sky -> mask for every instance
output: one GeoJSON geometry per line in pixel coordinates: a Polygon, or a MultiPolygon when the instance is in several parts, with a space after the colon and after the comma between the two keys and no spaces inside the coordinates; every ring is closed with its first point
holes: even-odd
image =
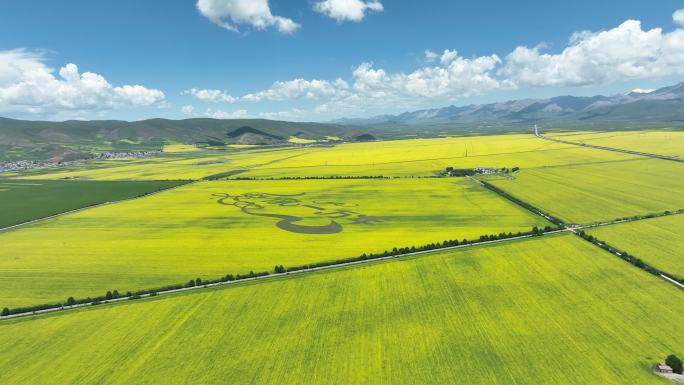
{"type": "Polygon", "coordinates": [[[261,118],[300,121],[319,121],[397,113],[420,109],[562,95],[618,94],[636,89],[647,90],[684,81],[684,1],[603,0],[547,1],[536,0],[420,1],[376,0],[137,0],[98,1],[5,0],[0,5],[0,116],[34,120],[105,119],[137,120],[160,117],[175,119],[198,117],[227,118],[261,118]]]}

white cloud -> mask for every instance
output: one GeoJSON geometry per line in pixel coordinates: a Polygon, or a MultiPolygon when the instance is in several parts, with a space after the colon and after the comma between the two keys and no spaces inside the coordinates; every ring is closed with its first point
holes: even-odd
{"type": "MultiPolygon", "coordinates": [[[[555,53],[547,52],[548,48],[544,42],[533,47],[519,46],[504,58],[494,55],[463,57],[455,50],[446,49],[440,53],[430,50],[424,50],[425,59],[420,67],[408,72],[390,72],[367,61],[353,68],[351,74],[335,80],[313,79],[298,79],[275,82],[267,89],[237,97],[238,101],[262,102],[319,101],[318,106],[295,114],[291,111],[263,112],[258,116],[286,117],[321,116],[341,116],[359,113],[384,112],[428,107],[437,103],[447,103],[501,90],[508,90],[526,87],[575,87],[592,86],[625,81],[684,75],[684,29],[678,28],[668,31],[658,28],[644,30],[638,20],[628,20],[614,28],[599,32],[582,31],[572,34],[567,45],[555,53]]],[[[684,16],[684,10],[674,12],[673,19],[678,23],[684,16]]]]}
{"type": "Polygon", "coordinates": [[[447,65],[457,58],[458,58],[458,51],[454,50],[445,49],[443,53],[440,58],[440,61],[442,65],[447,65]]]}
{"type": "Polygon", "coordinates": [[[541,47],[530,48],[526,47],[518,47],[506,57],[506,64],[499,74],[522,86],[586,86],[633,79],[655,78],[659,77],[684,74],[684,30],[676,29],[671,32],[665,32],[660,28],[642,30],[640,21],[628,20],[617,27],[603,32],[594,32],[584,31],[573,34],[568,47],[558,54],[541,53],[541,47]]]}
{"type": "Polygon", "coordinates": [[[297,120],[301,118],[305,112],[301,110],[296,108],[291,108],[293,109],[287,111],[269,112],[262,112],[258,114],[259,117],[264,119],[279,120],[297,120]]]}
{"type": "Polygon", "coordinates": [[[426,49],[424,52],[425,58],[425,62],[430,63],[434,62],[439,56],[438,54],[433,51],[429,49],[426,49]]]}
{"type": "Polygon", "coordinates": [[[632,90],[631,93],[645,94],[650,93],[656,90],[654,89],[648,89],[636,88],[632,90]]]}
{"type": "Polygon", "coordinates": [[[684,27],[684,9],[680,9],[676,11],[675,11],[672,16],[673,17],[673,21],[677,24],[684,27]]]}
{"type": "Polygon", "coordinates": [[[78,67],[72,63],[67,64],[58,71],[58,77],[54,75],[54,70],[48,67],[42,54],[21,49],[0,52],[0,113],[18,117],[44,118],[49,119],[76,117],[101,113],[105,111],[130,107],[165,106],[165,96],[162,91],[137,85],[112,86],[102,75],[90,72],[80,73],[78,67]]]}
{"type": "Polygon", "coordinates": [[[359,22],[364,19],[368,11],[381,12],[384,8],[380,0],[325,0],[314,3],[314,10],[338,21],[338,22],[349,21],[359,22]]]}
{"type": "Polygon", "coordinates": [[[221,102],[226,103],[234,103],[237,99],[223,91],[214,89],[203,89],[191,88],[193,89],[186,90],[181,93],[184,95],[189,95],[196,99],[200,101],[215,103],[221,102]]]}
{"type": "Polygon", "coordinates": [[[186,105],[181,108],[181,113],[185,115],[194,116],[196,116],[195,110],[194,106],[190,105],[186,105]]]}
{"type": "Polygon", "coordinates": [[[246,101],[260,101],[264,100],[279,101],[301,99],[316,100],[316,99],[336,97],[344,93],[350,86],[343,80],[339,78],[331,82],[324,80],[315,80],[296,79],[288,81],[279,81],[274,83],[269,89],[246,95],[241,98],[246,101]]]}
{"type": "Polygon", "coordinates": [[[250,116],[246,110],[240,109],[230,112],[208,108],[205,112],[204,115],[211,118],[218,119],[239,119],[250,118],[250,116]]]}
{"type": "Polygon", "coordinates": [[[265,29],[271,27],[275,27],[280,33],[293,33],[301,26],[290,19],[272,15],[269,5],[268,0],[198,0],[196,6],[200,13],[216,24],[226,29],[237,32],[239,31],[237,25],[243,24],[251,26],[258,29],[265,29]]]}

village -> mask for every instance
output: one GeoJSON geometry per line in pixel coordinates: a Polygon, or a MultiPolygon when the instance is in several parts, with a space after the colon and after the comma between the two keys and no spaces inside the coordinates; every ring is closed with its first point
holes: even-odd
{"type": "Polygon", "coordinates": [[[0,163],[0,172],[4,172],[15,171],[46,167],[61,167],[80,164],[85,162],[92,161],[113,159],[126,158],[140,158],[158,156],[162,155],[163,151],[139,151],[135,152],[104,152],[95,157],[70,161],[31,161],[25,160],[13,162],[0,163]]]}
{"type": "Polygon", "coordinates": [[[519,167],[514,167],[510,169],[506,168],[484,167],[478,167],[470,169],[466,169],[450,167],[447,167],[443,173],[442,171],[442,175],[453,177],[459,177],[470,176],[478,174],[485,175],[504,174],[508,174],[517,172],[520,170],[519,167]]]}

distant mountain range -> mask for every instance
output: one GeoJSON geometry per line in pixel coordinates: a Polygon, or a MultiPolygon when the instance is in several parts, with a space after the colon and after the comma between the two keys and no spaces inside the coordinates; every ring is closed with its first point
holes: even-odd
{"type": "Polygon", "coordinates": [[[533,124],[544,124],[561,127],[576,127],[599,128],[614,125],[621,128],[667,124],[684,125],[684,82],[649,92],[635,92],[612,96],[594,96],[590,97],[562,96],[546,99],[526,99],[479,105],[456,106],[407,112],[397,115],[381,115],[366,119],[342,119],[334,123],[387,128],[393,126],[456,127],[467,127],[476,128],[504,126],[529,126],[533,124]]]}
{"type": "Polygon", "coordinates": [[[0,162],[23,160],[48,160],[57,161],[78,159],[97,155],[102,152],[158,150],[166,143],[178,143],[220,145],[230,143],[253,144],[286,144],[290,137],[320,140],[333,137],[348,141],[366,141],[378,138],[433,137],[439,135],[460,135],[505,132],[530,132],[533,125],[538,124],[545,129],[635,129],[657,127],[684,128],[684,83],[648,92],[633,92],[621,95],[584,97],[562,96],[546,99],[527,99],[479,105],[456,106],[408,112],[397,115],[385,115],[364,119],[343,119],[329,123],[299,123],[258,119],[242,119],[224,120],[200,118],[183,120],[153,119],[134,122],[118,121],[69,121],[61,122],[29,121],[0,118],[0,162]]]}

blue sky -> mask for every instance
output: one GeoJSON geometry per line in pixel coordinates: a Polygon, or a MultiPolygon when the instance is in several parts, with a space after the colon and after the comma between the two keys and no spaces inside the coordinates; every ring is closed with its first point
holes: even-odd
{"type": "Polygon", "coordinates": [[[614,0],[561,2],[539,1],[500,1],[280,0],[72,1],[23,0],[0,3],[0,115],[28,119],[140,119],[154,117],[183,118],[195,116],[277,118],[295,120],[319,120],[400,112],[413,109],[567,94],[617,93],[637,88],[653,88],[684,80],[684,11],[680,19],[672,14],[684,6],[682,1],[660,0],[656,2],[614,0]],[[641,25],[624,23],[628,20],[639,20],[641,25]],[[515,47],[525,47],[512,57],[515,47]]]}

